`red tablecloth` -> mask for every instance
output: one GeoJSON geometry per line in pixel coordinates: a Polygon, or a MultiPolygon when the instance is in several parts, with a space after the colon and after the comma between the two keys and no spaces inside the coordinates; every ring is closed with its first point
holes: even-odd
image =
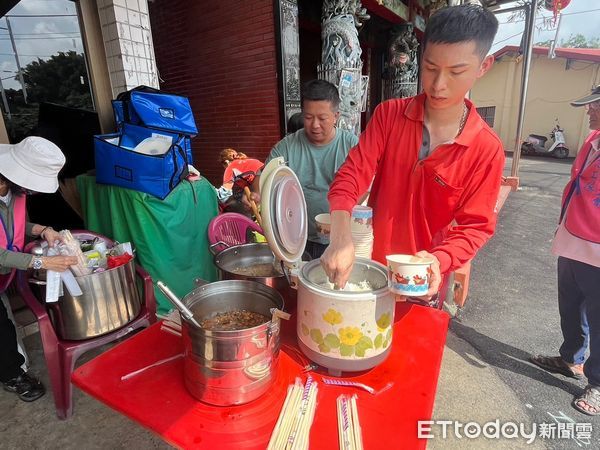
{"type": "MultiPolygon", "coordinates": [[[[184,449],[265,449],[283,403],[288,385],[292,383],[307,361],[299,351],[295,339],[295,321],[290,321],[282,328],[282,348],[276,380],[271,391],[249,404],[232,407],[215,407],[196,401],[187,391],[183,382],[183,362],[181,358],[150,369],[132,378],[121,381],[122,376],[158,361],[183,352],[181,338],[161,330],[159,323],[139,333],[78,368],[72,375],[73,383],[89,394],[159,435],[170,444],[184,449]]],[[[424,449],[427,441],[417,439],[417,421],[431,419],[438,377],[446,336],[449,316],[439,310],[403,303],[397,306],[391,354],[384,363],[369,371],[344,378],[364,383],[378,389],[392,381],[392,387],[376,396],[360,389],[329,386],[319,383],[317,411],[310,435],[310,449],[339,449],[336,410],[336,398],[343,393],[356,393],[365,449],[415,448],[424,449]]],[[[321,373],[313,373],[315,380],[320,381],[321,373]]],[[[301,374],[304,382],[307,375],[301,374]]]]}

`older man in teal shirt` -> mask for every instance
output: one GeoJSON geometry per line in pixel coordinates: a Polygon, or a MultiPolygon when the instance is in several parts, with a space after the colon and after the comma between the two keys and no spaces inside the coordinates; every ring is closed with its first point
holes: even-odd
{"type": "MultiPolygon", "coordinates": [[[[306,250],[313,258],[319,258],[328,245],[321,241],[316,231],[315,218],[318,214],[330,212],[327,197],[329,187],[338,169],[344,162],[351,148],[358,143],[358,138],[352,133],[336,128],[336,123],[339,117],[340,98],[336,86],[324,80],[312,80],[303,85],[302,98],[303,128],[287,136],[275,145],[264,165],[274,158],[283,157],[287,164],[297,175],[305,195],[308,213],[308,239],[306,250]]],[[[253,191],[258,189],[258,180],[254,180],[253,191]]]]}

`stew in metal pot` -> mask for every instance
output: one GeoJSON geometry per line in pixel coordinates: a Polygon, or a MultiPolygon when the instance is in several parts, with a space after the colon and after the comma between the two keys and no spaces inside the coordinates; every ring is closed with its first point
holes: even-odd
{"type": "Polygon", "coordinates": [[[235,274],[244,276],[253,277],[278,277],[283,274],[278,270],[270,263],[264,263],[262,264],[254,264],[249,266],[235,267],[231,272],[235,274]]]}
{"type": "Polygon", "coordinates": [[[270,318],[261,314],[245,310],[234,310],[220,313],[205,319],[200,322],[200,326],[207,331],[231,331],[240,330],[257,326],[268,322],[270,318]]]}

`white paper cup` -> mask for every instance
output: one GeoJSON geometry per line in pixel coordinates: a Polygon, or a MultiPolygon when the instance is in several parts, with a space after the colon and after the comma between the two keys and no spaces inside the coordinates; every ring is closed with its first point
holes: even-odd
{"type": "Polygon", "coordinates": [[[421,296],[426,295],[429,288],[430,275],[433,258],[423,258],[412,255],[396,254],[386,256],[388,269],[388,285],[391,291],[396,294],[406,296],[421,296]]]}
{"type": "Polygon", "coordinates": [[[354,207],[352,211],[351,222],[351,229],[352,233],[363,234],[372,233],[373,230],[372,225],[372,221],[373,213],[372,208],[358,205],[354,207]]]}
{"type": "Polygon", "coordinates": [[[353,218],[357,218],[368,219],[373,217],[373,211],[371,207],[359,205],[357,205],[353,207],[352,214],[351,214],[353,218]]]}
{"type": "Polygon", "coordinates": [[[322,243],[329,243],[330,234],[331,226],[331,218],[329,213],[323,213],[315,216],[315,221],[317,233],[322,243]]]}

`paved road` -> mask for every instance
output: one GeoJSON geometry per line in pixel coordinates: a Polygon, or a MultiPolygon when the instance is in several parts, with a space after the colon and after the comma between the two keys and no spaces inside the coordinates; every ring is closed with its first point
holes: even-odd
{"type": "MultiPolygon", "coordinates": [[[[562,161],[543,158],[522,159],[520,175],[522,189],[510,195],[500,214],[497,234],[480,253],[473,263],[471,288],[468,303],[451,325],[452,332],[466,341],[480,353],[482,361],[493,368],[502,381],[513,391],[522,403],[532,423],[554,422],[553,416],[560,417],[555,421],[589,423],[595,428],[590,442],[563,439],[543,440],[546,446],[553,449],[600,448],[600,419],[586,416],[575,411],[570,405],[573,395],[579,393],[586,383],[548,374],[527,362],[530,353],[556,354],[561,341],[556,295],[556,259],[549,251],[559,211],[562,190],[567,181],[572,160],[562,161]]],[[[512,162],[507,158],[507,175],[512,162]]],[[[479,362],[469,361],[475,368],[479,362]]]]}

